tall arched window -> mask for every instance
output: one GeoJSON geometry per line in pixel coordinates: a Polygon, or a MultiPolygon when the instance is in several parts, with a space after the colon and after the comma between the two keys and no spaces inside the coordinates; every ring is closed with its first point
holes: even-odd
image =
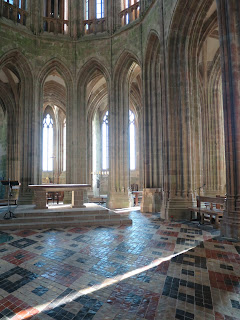
{"type": "Polygon", "coordinates": [[[85,3],[85,20],[89,20],[89,0],[86,0],[85,3]]]}
{"type": "Polygon", "coordinates": [[[104,0],[96,0],[96,18],[99,19],[103,18],[104,16],[104,0]]]}
{"type": "Polygon", "coordinates": [[[43,164],[43,171],[53,171],[53,120],[49,114],[47,114],[43,121],[43,161],[42,166],[43,164]]]}
{"type": "Polygon", "coordinates": [[[134,113],[130,110],[129,111],[129,131],[130,149],[130,170],[135,170],[136,168],[136,143],[135,126],[135,117],[134,113]]]}
{"type": "Polygon", "coordinates": [[[103,119],[102,124],[102,169],[105,170],[109,169],[109,133],[108,116],[108,111],[107,111],[103,119]]]}

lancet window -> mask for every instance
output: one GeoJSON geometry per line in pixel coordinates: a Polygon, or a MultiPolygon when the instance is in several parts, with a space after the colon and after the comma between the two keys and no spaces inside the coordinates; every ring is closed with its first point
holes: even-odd
{"type": "Polygon", "coordinates": [[[135,121],[135,117],[134,113],[130,110],[129,111],[129,132],[130,150],[130,170],[135,170],[136,168],[136,134],[135,121]]]}
{"type": "Polygon", "coordinates": [[[53,171],[53,120],[50,115],[51,114],[47,114],[43,121],[43,156],[42,161],[43,171],[53,171]]]}
{"type": "Polygon", "coordinates": [[[102,169],[105,170],[109,169],[109,128],[108,115],[108,111],[107,111],[103,119],[102,124],[102,169]]]}

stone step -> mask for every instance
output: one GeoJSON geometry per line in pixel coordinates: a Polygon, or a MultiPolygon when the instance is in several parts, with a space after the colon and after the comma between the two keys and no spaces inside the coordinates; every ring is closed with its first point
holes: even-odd
{"type": "Polygon", "coordinates": [[[131,225],[132,223],[133,222],[129,219],[124,217],[121,217],[121,219],[113,219],[97,220],[99,219],[93,220],[87,220],[59,221],[48,221],[31,222],[25,223],[27,222],[19,223],[11,223],[11,222],[17,219],[8,220],[9,223],[2,224],[0,226],[0,230],[10,230],[39,229],[57,228],[72,227],[76,227],[80,228],[81,227],[102,226],[110,226],[117,225],[121,226],[126,225],[131,225]]]}
{"type": "MultiPolygon", "coordinates": [[[[40,217],[63,216],[69,216],[70,210],[65,211],[63,210],[54,210],[48,209],[50,210],[35,210],[22,212],[14,211],[14,215],[15,215],[18,217],[40,217]]],[[[105,209],[95,210],[84,210],[72,209],[71,211],[71,215],[83,215],[90,214],[88,215],[105,214],[109,214],[109,210],[105,209]]]]}
{"type": "Polygon", "coordinates": [[[18,217],[18,215],[15,216],[18,218],[8,219],[2,219],[0,220],[0,224],[15,224],[30,223],[43,222],[50,221],[48,222],[55,221],[60,221],[58,222],[67,221],[74,221],[72,220],[79,221],[84,221],[105,220],[109,220],[115,219],[115,220],[119,219],[120,221],[121,216],[117,214],[111,214],[107,213],[105,214],[92,214],[78,215],[74,215],[70,214],[61,216],[57,215],[47,216],[40,216],[42,217],[36,216],[18,217]]]}
{"type": "Polygon", "coordinates": [[[14,214],[17,218],[7,219],[3,219],[4,213],[1,213],[0,226],[0,230],[15,229],[23,229],[27,228],[36,229],[40,228],[76,226],[76,227],[87,226],[94,226],[117,225],[130,225],[133,221],[127,217],[129,216],[124,216],[110,210],[97,205],[90,204],[86,204],[86,208],[76,208],[72,209],[68,206],[59,208],[57,207],[49,209],[36,210],[33,205],[25,206],[21,206],[14,209],[14,214]]]}

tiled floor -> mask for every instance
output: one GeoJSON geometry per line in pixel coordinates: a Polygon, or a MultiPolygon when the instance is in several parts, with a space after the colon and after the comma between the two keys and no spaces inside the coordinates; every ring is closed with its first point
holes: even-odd
{"type": "Polygon", "coordinates": [[[240,244],[236,242],[229,242],[219,238],[218,231],[206,226],[199,228],[196,223],[179,222],[165,223],[160,221],[157,215],[143,215],[137,211],[130,214],[134,225],[126,227],[94,228],[74,228],[51,230],[35,230],[0,232],[0,319],[49,319],[102,320],[106,319],[123,320],[134,319],[138,320],[165,319],[193,319],[197,320],[208,319],[240,319],[240,244]]]}

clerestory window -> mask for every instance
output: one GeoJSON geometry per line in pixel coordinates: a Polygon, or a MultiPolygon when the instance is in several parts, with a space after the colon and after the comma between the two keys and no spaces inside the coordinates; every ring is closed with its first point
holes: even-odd
{"type": "Polygon", "coordinates": [[[85,20],[89,20],[89,0],[86,0],[85,5],[85,20]]]}
{"type": "Polygon", "coordinates": [[[104,16],[104,0],[96,0],[96,18],[99,19],[103,18],[104,16]]]}

